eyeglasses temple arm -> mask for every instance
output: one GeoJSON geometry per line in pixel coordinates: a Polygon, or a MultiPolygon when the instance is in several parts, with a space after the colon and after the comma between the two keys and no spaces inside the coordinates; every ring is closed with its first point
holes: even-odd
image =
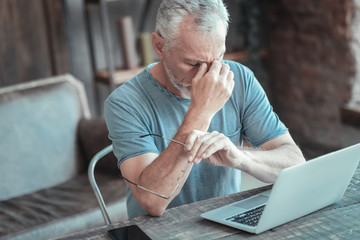
{"type": "Polygon", "coordinates": [[[186,147],[186,144],[183,143],[179,141],[172,139],[156,134],[145,134],[147,135],[143,135],[139,137],[142,138],[149,136],[155,136],[160,137],[169,141],[177,143],[185,147],[186,147]]]}

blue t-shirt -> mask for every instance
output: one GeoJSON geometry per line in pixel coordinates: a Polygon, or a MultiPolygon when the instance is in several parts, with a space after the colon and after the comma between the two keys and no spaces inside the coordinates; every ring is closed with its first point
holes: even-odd
{"type": "MultiPolygon", "coordinates": [[[[174,136],[182,123],[190,104],[190,100],[175,95],[163,88],[152,76],[149,71],[151,64],[145,70],[116,89],[105,101],[105,117],[109,132],[109,137],[112,141],[114,153],[118,160],[118,166],[127,159],[138,155],[151,152],[159,154],[168,146],[169,142],[164,139],[152,136],[141,138],[139,136],[151,133],[157,134],[170,138],[174,136]]],[[[254,146],[258,146],[287,132],[287,129],[274,112],[262,88],[252,72],[246,67],[236,62],[224,60],[230,67],[234,74],[235,85],[232,95],[222,109],[216,113],[211,122],[208,132],[217,131],[227,136],[237,146],[241,146],[243,137],[254,146]]],[[[231,168],[214,166],[202,160],[199,165],[194,165],[182,189],[169,205],[169,208],[214,197],[240,192],[241,176],[241,171],[231,168]]],[[[135,217],[146,214],[137,203],[130,190],[127,188],[127,205],[129,218],[135,217]]]]}

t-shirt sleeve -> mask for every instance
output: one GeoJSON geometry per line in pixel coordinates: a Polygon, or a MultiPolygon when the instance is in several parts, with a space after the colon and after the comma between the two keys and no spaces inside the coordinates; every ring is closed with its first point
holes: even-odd
{"type": "Polygon", "coordinates": [[[246,140],[250,142],[254,146],[259,146],[270,140],[275,138],[288,132],[288,130],[285,126],[280,120],[278,116],[274,111],[267,97],[265,92],[255,77],[252,71],[246,68],[245,69],[242,76],[243,80],[244,88],[244,106],[242,119],[243,129],[243,133],[246,140]]]}
{"type": "Polygon", "coordinates": [[[114,154],[117,158],[119,167],[122,162],[129,158],[146,153],[151,152],[159,154],[159,151],[151,137],[140,138],[140,136],[150,133],[144,120],[138,112],[125,100],[121,100],[111,96],[105,101],[104,108],[105,119],[109,132],[109,139],[112,141],[114,154]]]}

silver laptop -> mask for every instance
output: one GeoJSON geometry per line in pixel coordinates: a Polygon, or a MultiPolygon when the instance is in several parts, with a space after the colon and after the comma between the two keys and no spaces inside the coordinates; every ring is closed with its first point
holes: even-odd
{"type": "Polygon", "coordinates": [[[256,234],[260,233],[320,209],[341,200],[359,163],[360,155],[360,143],[347,148],[318,157],[305,163],[284,169],[279,175],[271,190],[255,195],[251,197],[216,209],[202,214],[202,217],[210,220],[256,234]]]}

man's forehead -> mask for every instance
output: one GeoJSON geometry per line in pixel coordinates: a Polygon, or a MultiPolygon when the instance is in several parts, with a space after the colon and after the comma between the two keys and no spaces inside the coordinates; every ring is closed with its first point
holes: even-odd
{"type": "Polygon", "coordinates": [[[201,33],[197,32],[190,33],[184,34],[178,38],[178,43],[174,46],[179,50],[178,52],[186,58],[190,60],[194,60],[199,62],[203,61],[208,63],[209,58],[214,59],[221,58],[225,51],[225,37],[217,33],[210,35],[205,35],[201,33]]]}
{"type": "Polygon", "coordinates": [[[208,54],[203,53],[205,54],[202,55],[205,57],[201,58],[194,56],[185,56],[184,61],[185,61],[189,63],[195,63],[199,64],[206,63],[208,64],[210,61],[217,60],[221,59],[224,55],[225,54],[225,50],[218,55],[215,55],[211,56],[208,54]]]}

